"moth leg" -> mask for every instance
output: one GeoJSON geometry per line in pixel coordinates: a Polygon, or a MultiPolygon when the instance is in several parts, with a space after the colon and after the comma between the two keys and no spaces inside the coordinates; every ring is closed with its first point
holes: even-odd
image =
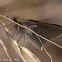
{"type": "Polygon", "coordinates": [[[14,23],[11,23],[5,26],[6,27],[12,25],[14,23]]]}
{"type": "Polygon", "coordinates": [[[16,36],[16,38],[19,32],[19,26],[17,30],[16,36]]]}
{"type": "Polygon", "coordinates": [[[20,31],[17,31],[16,35],[15,39],[16,38],[19,32],[20,31]]]}
{"type": "Polygon", "coordinates": [[[22,36],[20,34],[20,37],[17,42],[17,44],[20,40],[22,36]]]}
{"type": "Polygon", "coordinates": [[[24,43],[26,47],[26,41],[25,40],[26,34],[24,32],[24,43]]]}
{"type": "Polygon", "coordinates": [[[10,31],[14,28],[14,24],[13,27],[10,29],[8,30],[10,31]]]}
{"type": "Polygon", "coordinates": [[[16,28],[14,32],[12,35],[13,37],[16,32],[16,28]]]}

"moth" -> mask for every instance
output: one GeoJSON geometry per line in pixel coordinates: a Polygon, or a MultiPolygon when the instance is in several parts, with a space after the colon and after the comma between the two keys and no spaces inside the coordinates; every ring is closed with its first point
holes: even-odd
{"type": "MultiPolygon", "coordinates": [[[[24,20],[26,19],[19,20],[19,18],[17,17],[13,17],[12,20],[17,23],[21,25],[25,26],[32,30],[38,34],[50,40],[51,39],[52,39],[62,34],[62,27],[60,25],[52,24],[47,23],[34,20],[24,20]]],[[[16,37],[17,36],[19,32],[21,34],[19,35],[24,34],[26,34],[32,41],[31,42],[35,47],[41,50],[42,45],[43,43],[43,46],[46,41],[45,39],[41,38],[40,39],[42,42],[42,44],[41,43],[36,35],[37,34],[35,34],[28,30],[16,24],[12,25],[14,26],[8,31],[11,31],[14,27],[16,29],[17,33],[16,37]]],[[[13,37],[15,35],[15,31],[12,35],[13,37]]],[[[18,40],[18,42],[21,38],[21,36],[20,36],[18,40]]],[[[12,22],[11,24],[7,25],[9,26],[13,24],[12,22]]]]}

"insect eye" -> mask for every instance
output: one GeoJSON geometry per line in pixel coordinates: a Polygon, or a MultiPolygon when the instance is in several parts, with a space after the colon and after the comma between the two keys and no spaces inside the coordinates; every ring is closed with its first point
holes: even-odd
{"type": "Polygon", "coordinates": [[[13,20],[14,21],[18,23],[19,23],[18,18],[14,17],[13,20]]]}

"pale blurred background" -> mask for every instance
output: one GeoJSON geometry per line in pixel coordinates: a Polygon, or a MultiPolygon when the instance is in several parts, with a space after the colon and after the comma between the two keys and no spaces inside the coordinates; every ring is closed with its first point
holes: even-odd
{"type": "MultiPolygon", "coordinates": [[[[16,16],[21,17],[19,18],[23,19],[21,18],[28,19],[36,20],[49,23],[61,25],[62,27],[62,0],[0,0],[0,14],[2,15],[11,17],[16,16]]],[[[45,45],[45,46],[47,50],[51,55],[53,59],[53,62],[62,62],[62,49],[59,48],[55,46],[50,43],[46,42],[45,45]]],[[[42,62],[50,62],[50,59],[45,52],[46,51],[42,51],[42,52],[36,48],[29,42],[31,40],[27,38],[26,39],[26,47],[30,49],[41,61],[42,59],[42,62]]],[[[58,44],[62,46],[62,36],[57,39],[52,39],[52,41],[54,41],[58,44]]],[[[1,53],[0,56],[1,58],[1,56],[4,57],[5,57],[4,53],[2,53],[3,49],[1,49],[3,47],[0,47],[0,50],[1,50],[0,53],[1,53]]],[[[24,43],[25,42],[22,42],[18,44],[24,43]]],[[[24,46],[24,45],[25,44],[21,45],[24,46]]]]}

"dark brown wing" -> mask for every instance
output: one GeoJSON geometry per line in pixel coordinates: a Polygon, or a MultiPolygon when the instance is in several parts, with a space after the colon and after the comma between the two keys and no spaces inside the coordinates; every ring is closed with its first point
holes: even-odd
{"type": "MultiPolygon", "coordinates": [[[[62,30],[61,26],[55,24],[51,24],[40,22],[33,21],[31,22],[25,22],[26,25],[35,32],[40,35],[50,40],[51,39],[52,39],[62,34],[62,30]],[[33,27],[31,27],[32,25],[33,27]],[[36,26],[34,26],[34,25],[35,25],[36,26]]],[[[28,36],[34,41],[31,43],[36,44],[37,47],[38,45],[39,49],[42,45],[36,35],[32,33],[28,33],[28,31],[26,31],[28,36]]],[[[44,39],[40,38],[43,44],[46,42],[44,39]]],[[[30,19],[30,21],[31,21],[31,20],[30,19]]]]}
{"type": "MultiPolygon", "coordinates": [[[[22,25],[26,26],[36,32],[36,33],[50,40],[51,39],[55,38],[56,37],[62,34],[62,29],[61,26],[55,24],[48,24],[48,23],[39,22],[34,20],[21,20],[21,21],[18,21],[18,19],[17,18],[13,19],[14,21],[22,25]]],[[[17,25],[17,24],[14,23],[12,24],[12,22],[9,27],[7,27],[10,30],[10,35],[12,33],[12,37],[14,37],[14,39],[18,39],[16,41],[18,40],[18,42],[23,34],[26,34],[32,40],[31,43],[34,45],[38,48],[40,49],[40,47],[43,45],[40,43],[39,39],[37,38],[37,36],[28,30],[17,25]],[[14,27],[12,28],[12,27],[14,27]],[[14,35],[15,35],[15,36],[14,35]],[[17,35],[17,36],[16,35],[17,35]],[[16,37],[15,36],[16,36],[16,37]]],[[[44,39],[40,38],[43,44],[46,42],[44,39]]]]}

